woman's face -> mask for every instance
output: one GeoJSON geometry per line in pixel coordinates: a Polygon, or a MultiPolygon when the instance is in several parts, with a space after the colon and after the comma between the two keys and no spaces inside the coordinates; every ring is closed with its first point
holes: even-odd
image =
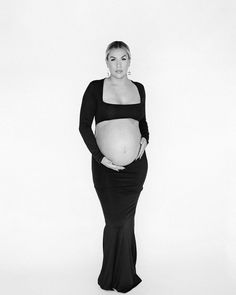
{"type": "Polygon", "coordinates": [[[106,59],[107,67],[109,68],[111,75],[117,78],[121,78],[128,74],[127,73],[127,72],[130,65],[130,61],[128,58],[127,51],[122,48],[114,48],[109,52],[108,59],[107,61],[106,59]]]}

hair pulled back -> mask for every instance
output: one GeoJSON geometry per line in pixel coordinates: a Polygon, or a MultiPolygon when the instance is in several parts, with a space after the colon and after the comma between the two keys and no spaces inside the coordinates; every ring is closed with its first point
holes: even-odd
{"type": "Polygon", "coordinates": [[[131,59],[131,57],[130,50],[128,45],[122,41],[115,41],[111,42],[107,47],[106,52],[106,60],[108,60],[108,57],[110,52],[113,48],[118,49],[116,48],[121,48],[125,50],[126,50],[127,54],[129,59],[131,59]]]}

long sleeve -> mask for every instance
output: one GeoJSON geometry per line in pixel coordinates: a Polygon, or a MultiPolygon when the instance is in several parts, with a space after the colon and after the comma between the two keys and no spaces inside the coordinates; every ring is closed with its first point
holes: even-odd
{"type": "Polygon", "coordinates": [[[142,137],[145,137],[147,141],[148,144],[149,142],[149,130],[148,125],[146,119],[146,98],[145,89],[143,85],[142,86],[144,102],[144,116],[139,122],[139,126],[142,137]]]}
{"type": "Polygon", "coordinates": [[[96,99],[95,99],[93,82],[90,82],[86,89],[82,99],[81,107],[80,112],[79,126],[79,130],[84,141],[95,160],[96,160],[99,164],[104,156],[101,152],[97,144],[96,139],[91,127],[95,115],[96,107],[96,99]]]}

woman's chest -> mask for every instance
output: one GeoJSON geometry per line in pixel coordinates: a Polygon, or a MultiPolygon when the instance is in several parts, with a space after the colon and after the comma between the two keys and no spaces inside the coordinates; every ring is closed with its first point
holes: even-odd
{"type": "Polygon", "coordinates": [[[105,82],[103,89],[103,101],[108,103],[117,104],[131,104],[140,103],[141,100],[139,92],[137,88],[134,84],[127,86],[120,87],[108,85],[105,82]]]}

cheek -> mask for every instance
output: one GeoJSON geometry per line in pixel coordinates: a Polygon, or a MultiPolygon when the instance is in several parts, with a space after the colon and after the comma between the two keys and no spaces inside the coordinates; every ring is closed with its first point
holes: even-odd
{"type": "Polygon", "coordinates": [[[125,65],[127,68],[130,66],[129,62],[126,62],[125,65]]]}

